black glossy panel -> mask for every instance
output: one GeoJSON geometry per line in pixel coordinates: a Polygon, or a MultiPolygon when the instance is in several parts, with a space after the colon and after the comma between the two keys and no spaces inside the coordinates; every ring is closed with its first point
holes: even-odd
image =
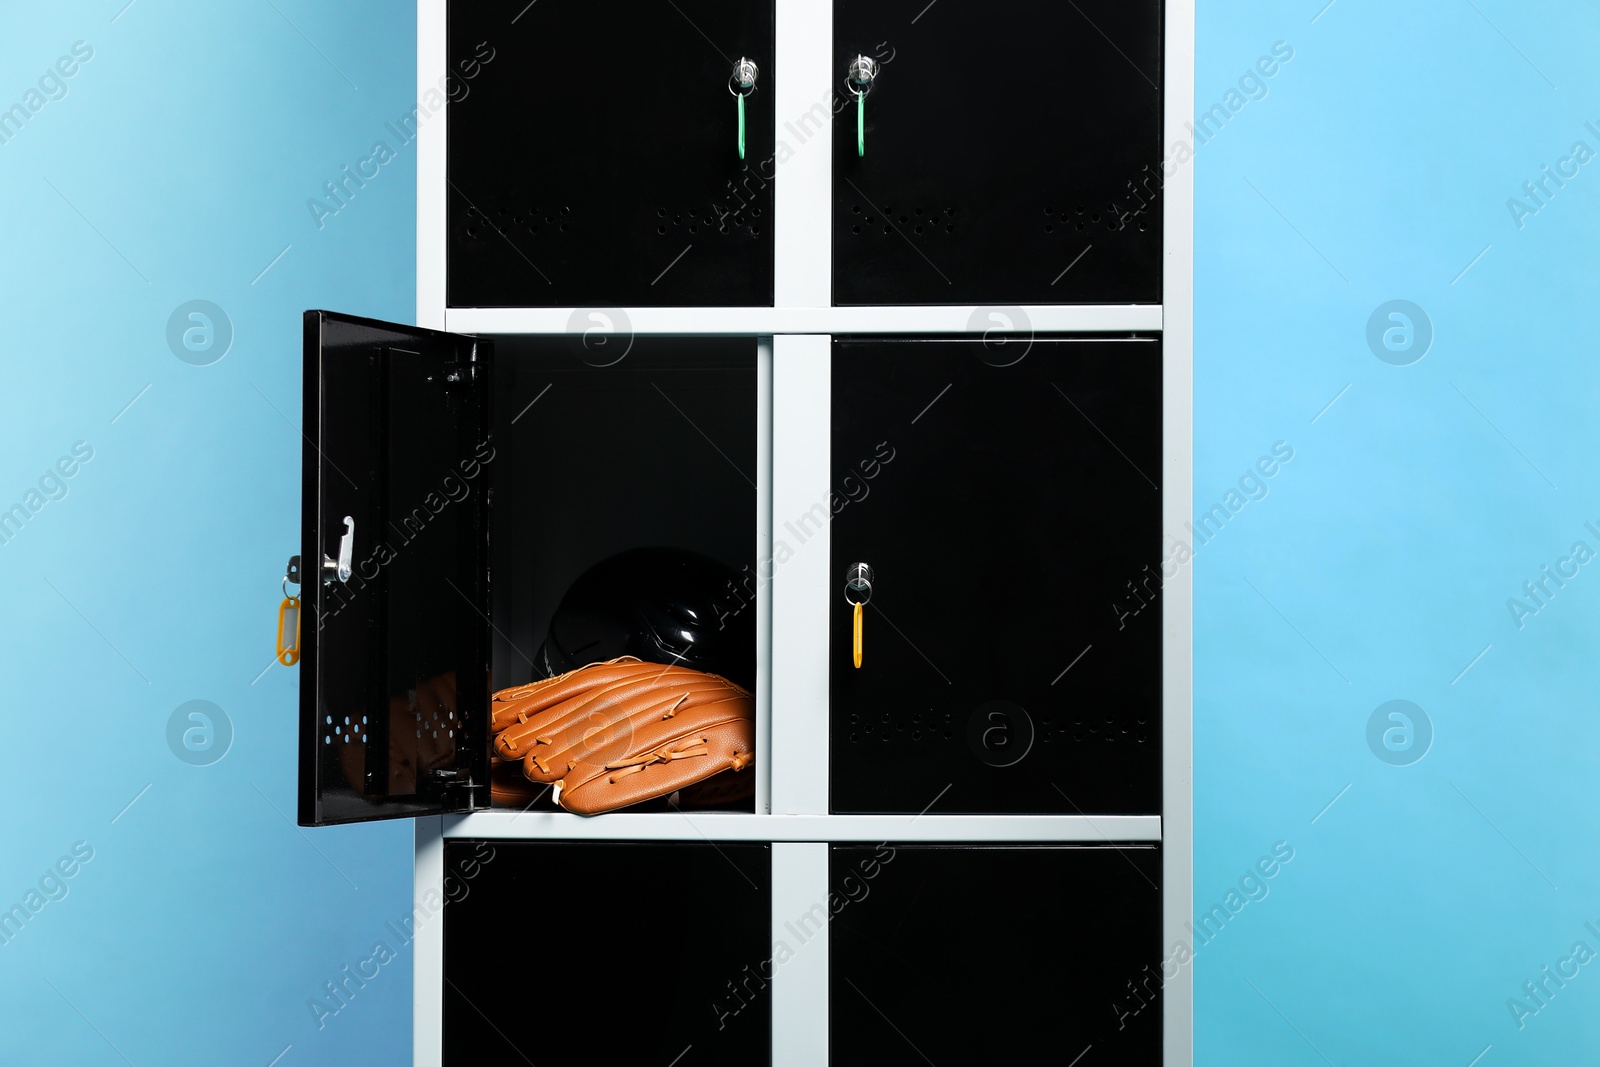
{"type": "Polygon", "coordinates": [[[842,92],[848,63],[858,52],[880,60],[880,74],[866,101],[865,156],[858,156],[854,96],[839,98],[834,120],[833,294],[835,304],[1092,303],[1159,302],[1161,298],[1162,12],[1161,0],[994,0],[981,6],[936,4],[913,19],[920,4],[834,0],[836,88],[842,92]]]}
{"type": "Polygon", "coordinates": [[[454,841],[446,842],[446,870],[458,873],[444,912],[443,1064],[448,1065],[547,1063],[642,1064],[681,1067],[737,1067],[770,1063],[770,893],[770,846],[765,844],[454,841]]]}
{"type": "Polygon", "coordinates": [[[689,0],[644,4],[605,0],[454,0],[449,6],[450,57],[477,73],[458,82],[448,106],[448,300],[451,306],[572,306],[771,305],[773,294],[772,210],[774,83],[772,4],[727,0],[689,0]],[[756,91],[746,99],[746,157],[737,155],[737,103],[727,87],[735,60],[752,58],[760,70],[756,91]]]}
{"type": "MultiPolygon", "coordinates": [[[[836,812],[1116,813],[1160,812],[1160,717],[1161,367],[1159,342],[1146,339],[1025,340],[987,349],[981,341],[844,339],[834,341],[832,456],[834,484],[830,577],[831,797],[836,812]],[[859,560],[876,571],[872,596],[865,610],[865,654],[860,670],[851,663],[851,607],[844,596],[845,568],[859,560]],[[1130,600],[1134,582],[1153,609],[1129,617],[1117,608],[1130,600]]],[[[779,519],[778,539],[796,534],[779,519]]]]}
{"type": "MultiPolygon", "coordinates": [[[[757,456],[756,345],[752,338],[635,337],[625,352],[585,350],[581,336],[497,336],[493,407],[497,457],[492,538],[495,687],[510,686],[543,676],[533,662],[547,635],[553,611],[574,580],[598,562],[630,549],[665,546],[707,555],[745,578],[745,589],[705,589],[731,620],[753,615],[757,456]]],[[[741,662],[727,673],[737,678],[754,676],[753,635],[741,662]]]]}
{"type": "Polygon", "coordinates": [[[488,630],[487,546],[488,466],[494,452],[486,437],[490,345],[453,335],[318,312],[305,313],[303,557],[305,561],[299,819],[309,825],[467,809],[475,803],[453,785],[465,776],[480,784],[487,782],[488,630]],[[321,559],[338,557],[347,516],[354,522],[350,578],[325,584],[319,575],[321,559]]]}
{"type": "Polygon", "coordinates": [[[1082,1063],[1156,1067],[1161,1063],[1161,938],[1160,851],[1152,847],[1066,847],[876,846],[833,846],[829,879],[838,908],[830,929],[830,1050],[832,1067],[875,1067],[882,1064],[1068,1064],[1094,1046],[1082,1063]]]}
{"type": "MultiPolygon", "coordinates": [[[[587,351],[582,336],[498,336],[492,405],[497,453],[491,543],[493,576],[493,676],[496,689],[557,673],[565,664],[550,659],[546,645],[556,608],[576,580],[597,564],[634,549],[668,548],[711,558],[697,576],[733,574],[691,591],[663,574],[612,588],[624,597],[613,608],[655,616],[664,608],[652,598],[671,586],[676,605],[710,606],[707,643],[717,645],[722,674],[747,683],[755,674],[756,346],[752,338],[638,337],[587,351]]],[[[597,626],[587,640],[558,641],[567,659],[586,662],[618,654],[597,626]]],[[[534,806],[553,807],[547,793],[534,806]]]]}

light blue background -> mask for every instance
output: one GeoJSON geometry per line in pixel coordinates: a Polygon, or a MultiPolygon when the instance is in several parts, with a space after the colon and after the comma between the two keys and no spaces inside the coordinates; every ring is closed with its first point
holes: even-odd
{"type": "Polygon", "coordinates": [[[414,314],[415,150],[406,147],[319,232],[305,203],[348,162],[352,167],[415,101],[415,4],[254,0],[229,4],[143,0],[101,0],[8,6],[0,19],[0,106],[9,106],[80,39],[95,55],[0,152],[0,304],[5,322],[0,501],[15,502],[79,439],[95,455],[0,553],[8,616],[1,662],[10,770],[0,778],[0,902],[9,907],[80,839],[96,855],[0,954],[0,1064],[266,1065],[286,1050],[279,1066],[410,1062],[411,952],[390,964],[319,1031],[307,1002],[410,911],[410,824],[300,832],[295,826],[296,673],[271,663],[282,567],[299,542],[301,310],[317,306],[410,322],[414,314]],[[211,367],[182,363],[166,345],[166,321],[178,304],[200,297],[223,306],[237,331],[230,352],[211,367]],[[208,768],[185,765],[168,750],[164,728],[175,707],[194,698],[218,704],[236,733],[227,756],[208,768]]]}
{"type": "Polygon", "coordinates": [[[1505,1002],[1582,940],[1600,953],[1600,857],[1595,848],[1600,568],[1591,563],[1519,631],[1505,602],[1581,539],[1600,552],[1596,445],[1600,370],[1593,359],[1600,169],[1592,162],[1519,231],[1505,203],[1581,139],[1600,152],[1584,121],[1600,119],[1600,12],[1581,2],[1474,0],[1395,4],[1358,0],[1201,3],[1196,98],[1206,108],[1279,39],[1296,55],[1196,156],[1196,507],[1210,506],[1277,439],[1292,443],[1296,457],[1195,558],[1196,906],[1209,907],[1278,839],[1292,843],[1297,855],[1196,957],[1198,1065],[1431,1064],[1492,1066],[1592,1062],[1600,1051],[1600,962],[1588,964],[1519,1031],[1505,1002]],[[1380,362],[1364,341],[1369,314],[1391,298],[1421,304],[1436,329],[1431,351],[1411,367],[1380,362]],[[1419,704],[1437,731],[1430,752],[1411,767],[1382,763],[1366,745],[1367,718],[1391,698],[1419,704]]]}
{"type": "MultiPolygon", "coordinates": [[[[1600,168],[1590,164],[1519,230],[1504,202],[1566,153],[1600,114],[1600,16],[1581,3],[1458,0],[1429,4],[1202,2],[1196,98],[1208,107],[1280,39],[1296,54],[1197,156],[1196,506],[1210,506],[1280,439],[1296,454],[1196,557],[1196,903],[1219,903],[1257,859],[1285,840],[1296,856],[1197,956],[1197,1064],[1553,1064],[1600,1048],[1600,962],[1587,966],[1518,1030],[1505,1003],[1600,924],[1594,766],[1600,752],[1594,655],[1600,571],[1588,566],[1519,631],[1505,602],[1600,522],[1593,340],[1600,168]],[[1431,351],[1411,367],[1382,363],[1366,346],[1368,316],[1392,298],[1421,304],[1436,329],[1431,351]],[[1391,698],[1421,705],[1437,733],[1425,758],[1404,768],[1381,762],[1366,745],[1367,718],[1391,698]]],[[[110,0],[9,9],[0,22],[0,104],[9,105],[79,39],[96,54],[0,153],[0,308],[6,316],[0,500],[9,505],[80,439],[94,456],[0,553],[11,621],[1,656],[13,769],[0,780],[0,904],[10,905],[79,840],[96,855],[0,954],[0,1063],[401,1063],[409,1059],[409,950],[319,1030],[306,1002],[410,909],[408,824],[302,832],[294,827],[295,674],[269,665],[280,567],[298,540],[300,310],[314,306],[406,321],[412,318],[415,154],[408,146],[319,231],[305,203],[414,103],[414,5],[273,0],[232,5],[110,0]],[[221,304],[237,332],[226,358],[202,368],[175,359],[164,336],[172,309],[196,297],[221,304]],[[166,748],[167,717],[190,699],[215,701],[234,723],[233,748],[211,767],[186,766],[166,748]]]]}

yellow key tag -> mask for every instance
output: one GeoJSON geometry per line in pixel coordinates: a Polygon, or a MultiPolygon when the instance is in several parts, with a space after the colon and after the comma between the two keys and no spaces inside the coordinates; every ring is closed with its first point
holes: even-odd
{"type": "Polygon", "coordinates": [[[280,604],[278,618],[277,641],[277,661],[284,666],[294,666],[300,658],[300,614],[301,602],[299,597],[286,597],[280,604]],[[285,645],[285,631],[290,631],[292,635],[291,644],[285,645]]]}
{"type": "Polygon", "coordinates": [[[864,604],[860,602],[855,602],[853,612],[853,656],[855,668],[860,669],[863,656],[863,636],[864,604]]]}

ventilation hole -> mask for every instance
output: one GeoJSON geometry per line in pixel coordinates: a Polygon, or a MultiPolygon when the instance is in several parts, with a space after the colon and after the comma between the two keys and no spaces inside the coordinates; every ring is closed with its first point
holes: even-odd
{"type": "Polygon", "coordinates": [[[954,227],[953,224],[947,224],[945,228],[946,232],[949,233],[954,231],[954,227]]]}
{"type": "Polygon", "coordinates": [[[474,229],[468,226],[466,233],[469,238],[476,238],[476,233],[474,229]]]}
{"type": "Polygon", "coordinates": [[[325,734],[324,740],[325,744],[331,744],[331,736],[326,736],[325,734]]]}
{"type": "Polygon", "coordinates": [[[762,212],[760,208],[751,208],[751,216],[754,218],[758,218],[762,216],[762,212]]]}
{"type": "Polygon", "coordinates": [[[852,233],[857,234],[861,233],[861,228],[858,224],[852,227],[852,233]]]}
{"type": "Polygon", "coordinates": [[[688,227],[688,231],[692,234],[697,232],[697,226],[694,224],[690,224],[688,227]]]}
{"type": "Polygon", "coordinates": [[[545,223],[549,224],[554,222],[554,217],[551,215],[545,215],[544,218],[545,223]]]}
{"type": "Polygon", "coordinates": [[[539,227],[536,225],[530,225],[529,230],[530,234],[536,235],[539,231],[539,227]]]}
{"type": "Polygon", "coordinates": [[[851,743],[857,743],[859,735],[853,731],[850,735],[850,739],[851,743]]]}
{"type": "Polygon", "coordinates": [[[934,214],[927,219],[930,224],[937,225],[940,221],[940,215],[934,214]]]}
{"type": "Polygon", "coordinates": [[[658,217],[665,218],[667,213],[665,208],[659,208],[657,213],[658,217]]]}
{"type": "Polygon", "coordinates": [[[344,743],[346,744],[350,743],[350,735],[346,734],[343,738],[344,743]]]}
{"type": "Polygon", "coordinates": [[[886,204],[883,210],[886,216],[893,216],[893,208],[886,204]]]}
{"type": "Polygon", "coordinates": [[[921,739],[921,730],[913,730],[912,735],[912,740],[916,741],[921,739]]]}
{"type": "Polygon", "coordinates": [[[1053,215],[1053,209],[1047,205],[1043,210],[1044,214],[1048,216],[1053,215]]]}
{"type": "Polygon", "coordinates": [[[852,213],[857,214],[861,214],[861,208],[859,204],[852,206],[852,213]]]}
{"type": "Polygon", "coordinates": [[[325,718],[325,724],[332,724],[332,719],[330,715],[325,718]]]}
{"type": "Polygon", "coordinates": [[[361,724],[365,726],[368,722],[367,716],[361,716],[361,724]]]}
{"type": "Polygon", "coordinates": [[[664,235],[667,233],[667,229],[665,225],[661,225],[657,227],[657,233],[660,235],[664,235]]]}
{"type": "Polygon", "coordinates": [[[366,734],[361,735],[361,743],[366,744],[368,739],[366,734]]]}
{"type": "Polygon", "coordinates": [[[875,218],[869,215],[864,220],[867,225],[871,225],[875,224],[875,218]]]}
{"type": "Polygon", "coordinates": [[[522,224],[523,220],[522,216],[518,215],[513,217],[513,223],[517,225],[522,224]]]}
{"type": "Polygon", "coordinates": [[[761,232],[759,228],[753,225],[749,228],[749,233],[753,236],[758,236],[761,232]]]}
{"type": "Polygon", "coordinates": [[[907,216],[903,215],[899,217],[900,224],[908,224],[909,220],[907,216]]]}
{"type": "Polygon", "coordinates": [[[351,721],[348,716],[344,717],[343,721],[345,725],[350,725],[351,721]]]}
{"type": "Polygon", "coordinates": [[[742,212],[734,215],[734,222],[738,225],[745,225],[746,219],[742,212]]]}
{"type": "Polygon", "coordinates": [[[1044,227],[1044,232],[1048,234],[1049,233],[1053,233],[1054,226],[1047,223],[1044,227]]]}
{"type": "Polygon", "coordinates": [[[920,225],[916,225],[914,232],[920,236],[924,231],[924,227],[920,225]]]}
{"type": "Polygon", "coordinates": [[[507,212],[505,208],[501,208],[496,211],[499,216],[505,216],[507,212]]]}
{"type": "Polygon", "coordinates": [[[678,225],[682,223],[682,215],[674,215],[673,220],[674,225],[678,225]]]}
{"type": "Polygon", "coordinates": [[[945,213],[947,215],[953,216],[956,212],[956,207],[952,206],[946,208],[945,213]]]}
{"type": "Polygon", "coordinates": [[[1076,227],[1075,227],[1078,232],[1083,232],[1086,228],[1084,223],[1080,221],[1081,222],[1076,223],[1076,227]]]}
{"type": "Polygon", "coordinates": [[[432,738],[437,738],[437,730],[433,730],[432,733],[432,738]]]}
{"type": "Polygon", "coordinates": [[[914,214],[917,216],[922,216],[924,213],[923,208],[919,207],[914,209],[914,214]]]}
{"type": "Polygon", "coordinates": [[[1101,217],[1100,213],[1096,212],[1091,215],[1091,221],[1097,223],[1101,221],[1101,217]]]}
{"type": "Polygon", "coordinates": [[[1141,221],[1139,224],[1138,228],[1140,232],[1144,232],[1148,229],[1145,223],[1141,221]]]}
{"type": "Polygon", "coordinates": [[[560,223],[560,230],[563,232],[567,232],[569,229],[569,225],[565,222],[560,223]]]}
{"type": "Polygon", "coordinates": [[[892,226],[886,225],[883,229],[883,234],[887,235],[892,232],[892,226]]]}
{"type": "Polygon", "coordinates": [[[565,206],[560,209],[560,213],[563,215],[569,215],[571,211],[570,207],[565,206]]]}
{"type": "Polygon", "coordinates": [[[421,730],[417,730],[415,736],[420,739],[422,736],[421,730]]]}

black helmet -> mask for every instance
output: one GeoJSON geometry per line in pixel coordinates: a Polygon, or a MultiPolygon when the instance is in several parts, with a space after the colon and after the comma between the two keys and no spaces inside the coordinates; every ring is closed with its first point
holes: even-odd
{"type": "Polygon", "coordinates": [[[652,547],[628,550],[593,565],[570,586],[553,614],[548,634],[535,659],[537,670],[550,677],[594,662],[629,654],[647,662],[679,665],[720,675],[752,691],[755,679],[755,584],[753,572],[741,573],[710,557],[677,548],[652,547]]]}

